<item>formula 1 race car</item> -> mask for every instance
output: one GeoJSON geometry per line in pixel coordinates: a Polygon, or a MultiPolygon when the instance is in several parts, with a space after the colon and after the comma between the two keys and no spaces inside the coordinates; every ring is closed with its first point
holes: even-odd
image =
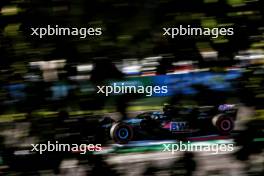
{"type": "Polygon", "coordinates": [[[109,129],[111,138],[118,143],[126,143],[132,140],[149,139],[179,138],[189,136],[215,134],[225,135],[229,135],[234,128],[234,122],[236,119],[237,109],[236,105],[228,104],[222,104],[217,106],[179,107],[171,105],[164,105],[163,111],[147,112],[142,113],[138,115],[134,118],[128,119],[121,122],[116,122],[109,124],[102,125],[103,127],[109,129]]]}

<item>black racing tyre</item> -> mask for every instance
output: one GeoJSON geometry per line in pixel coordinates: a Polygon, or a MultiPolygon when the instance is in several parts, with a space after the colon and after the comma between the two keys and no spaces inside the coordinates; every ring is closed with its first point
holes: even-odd
{"type": "Polygon", "coordinates": [[[127,143],[132,140],[134,133],[132,127],[124,123],[120,122],[119,123],[115,123],[111,128],[110,131],[110,135],[113,140],[117,143],[123,144],[127,143]]]}
{"type": "Polygon", "coordinates": [[[217,131],[221,134],[229,134],[234,128],[234,122],[233,118],[222,114],[220,114],[213,117],[212,122],[214,127],[216,127],[217,131]]]}

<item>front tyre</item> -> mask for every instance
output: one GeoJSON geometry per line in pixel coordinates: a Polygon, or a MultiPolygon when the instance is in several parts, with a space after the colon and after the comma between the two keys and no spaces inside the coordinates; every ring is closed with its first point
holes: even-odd
{"type": "Polygon", "coordinates": [[[132,140],[134,133],[132,127],[124,123],[118,122],[120,123],[116,123],[111,127],[110,131],[110,135],[113,140],[117,143],[123,144],[127,143],[132,140]]]}

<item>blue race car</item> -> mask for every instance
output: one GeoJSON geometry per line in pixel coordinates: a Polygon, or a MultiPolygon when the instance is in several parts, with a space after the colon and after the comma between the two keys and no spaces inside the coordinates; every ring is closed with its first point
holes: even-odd
{"type": "Polygon", "coordinates": [[[234,122],[236,119],[237,109],[236,105],[230,104],[223,104],[216,106],[191,106],[181,107],[177,106],[169,105],[164,106],[163,111],[155,111],[145,112],[138,115],[134,118],[129,119],[118,122],[112,121],[103,125],[103,127],[109,132],[110,130],[110,135],[113,140],[118,143],[126,143],[132,140],[151,139],[170,139],[174,138],[178,139],[187,137],[212,134],[229,135],[234,128],[234,122]]]}

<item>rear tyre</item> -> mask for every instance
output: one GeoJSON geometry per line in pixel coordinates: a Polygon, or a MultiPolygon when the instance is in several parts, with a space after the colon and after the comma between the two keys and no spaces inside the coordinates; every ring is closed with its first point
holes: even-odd
{"type": "Polygon", "coordinates": [[[220,115],[216,115],[212,120],[213,125],[217,130],[220,134],[222,134],[226,135],[230,133],[234,128],[234,123],[233,118],[222,114],[218,114],[220,115]]]}

